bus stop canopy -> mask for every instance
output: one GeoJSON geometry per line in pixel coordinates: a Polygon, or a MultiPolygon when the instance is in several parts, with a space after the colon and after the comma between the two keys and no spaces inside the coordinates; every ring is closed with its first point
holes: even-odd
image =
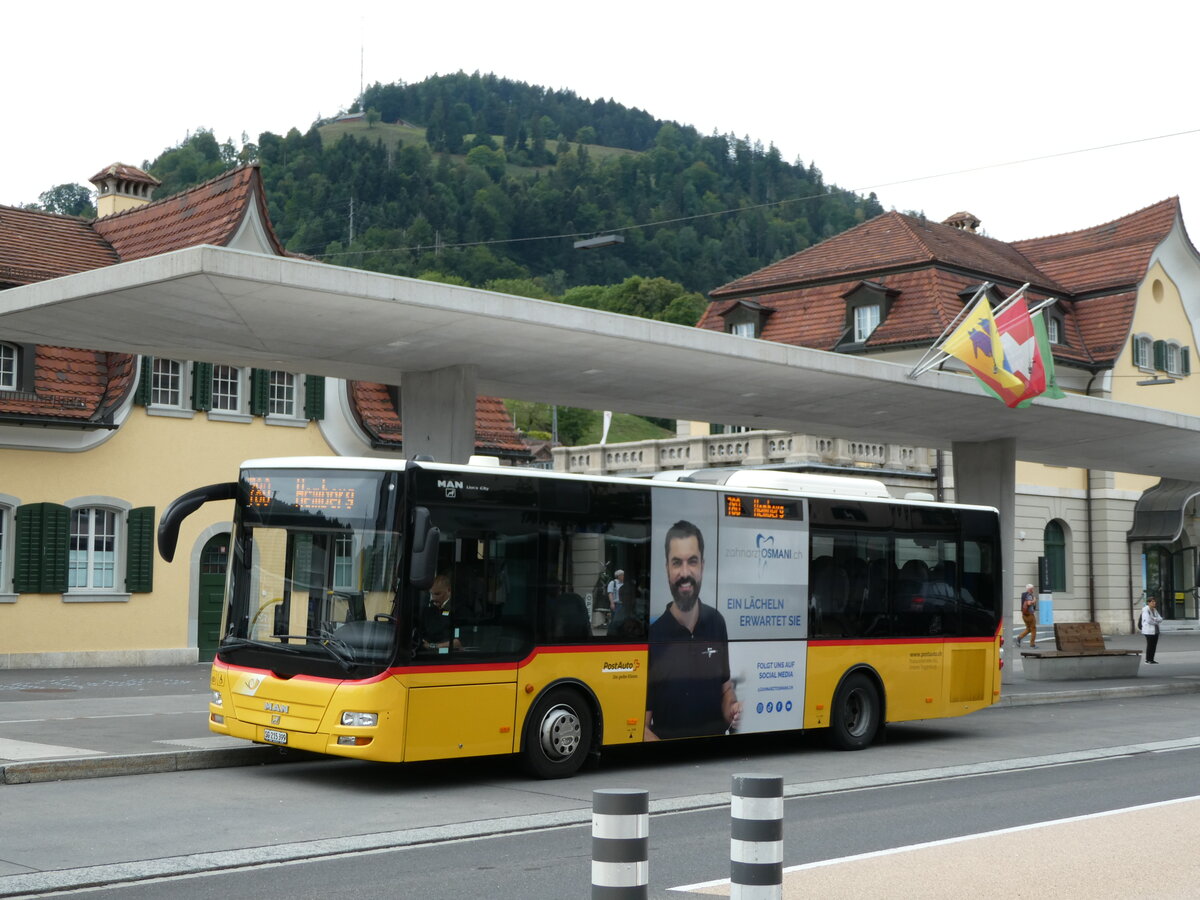
{"type": "Polygon", "coordinates": [[[6,340],[153,355],[404,385],[405,377],[468,366],[482,394],[671,418],[721,422],[947,449],[956,444],[1013,440],[1017,459],[1200,482],[1200,418],[1074,394],[1057,401],[1037,400],[1027,409],[1010,410],[982,392],[971,376],[933,371],[910,381],[906,366],[490,292],[294,259],[202,246],[0,291],[0,333],[6,340]]]}

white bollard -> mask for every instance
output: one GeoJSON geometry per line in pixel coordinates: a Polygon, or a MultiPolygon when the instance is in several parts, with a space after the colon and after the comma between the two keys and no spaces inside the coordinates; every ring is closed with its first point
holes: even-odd
{"type": "Polygon", "coordinates": [[[731,862],[731,900],[781,900],[783,880],[783,780],[781,776],[749,774],[735,774],[732,779],[730,856],[731,862]]]}
{"type": "Polygon", "coordinates": [[[633,789],[593,790],[592,845],[592,900],[645,900],[648,896],[648,791],[633,789]]]}

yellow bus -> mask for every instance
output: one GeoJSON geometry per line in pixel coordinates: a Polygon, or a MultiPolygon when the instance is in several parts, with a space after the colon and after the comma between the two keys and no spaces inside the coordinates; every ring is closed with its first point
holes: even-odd
{"type": "Polygon", "coordinates": [[[158,537],[161,556],[172,560],[182,519],[208,501],[234,499],[235,509],[221,638],[211,675],[210,730],[264,744],[369,760],[402,762],[516,753],[536,777],[567,777],[604,747],[693,736],[826,729],[834,745],[853,750],[870,745],[885,723],[962,715],[992,704],[1000,694],[1002,591],[999,519],[995,509],[894,498],[876,481],[758,470],[712,469],[641,479],[572,476],[474,461],[466,466],[412,460],[301,458],[248,460],[236,482],[201,487],[177,499],[162,516],[158,537]]]}

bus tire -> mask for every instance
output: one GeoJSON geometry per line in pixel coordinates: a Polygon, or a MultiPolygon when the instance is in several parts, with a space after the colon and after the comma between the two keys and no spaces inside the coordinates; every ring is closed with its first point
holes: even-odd
{"type": "Polygon", "coordinates": [[[873,680],[859,671],[846,677],[839,687],[832,706],[829,733],[829,740],[834,747],[845,750],[860,750],[870,745],[881,728],[882,710],[879,693],[873,680]]]}
{"type": "Polygon", "coordinates": [[[585,762],[591,747],[593,725],[591,709],[579,691],[560,687],[547,692],[533,707],[526,722],[522,751],[522,762],[527,772],[536,777],[546,779],[568,777],[575,774],[585,762]]]}

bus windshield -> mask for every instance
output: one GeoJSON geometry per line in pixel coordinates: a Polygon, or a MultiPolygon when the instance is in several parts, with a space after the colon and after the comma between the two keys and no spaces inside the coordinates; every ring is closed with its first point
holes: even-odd
{"type": "Polygon", "coordinates": [[[224,659],[280,672],[338,677],[364,677],[382,670],[394,657],[397,630],[395,602],[402,536],[397,522],[401,488],[393,472],[277,470],[244,470],[238,486],[235,526],[219,655],[224,659]]]}

